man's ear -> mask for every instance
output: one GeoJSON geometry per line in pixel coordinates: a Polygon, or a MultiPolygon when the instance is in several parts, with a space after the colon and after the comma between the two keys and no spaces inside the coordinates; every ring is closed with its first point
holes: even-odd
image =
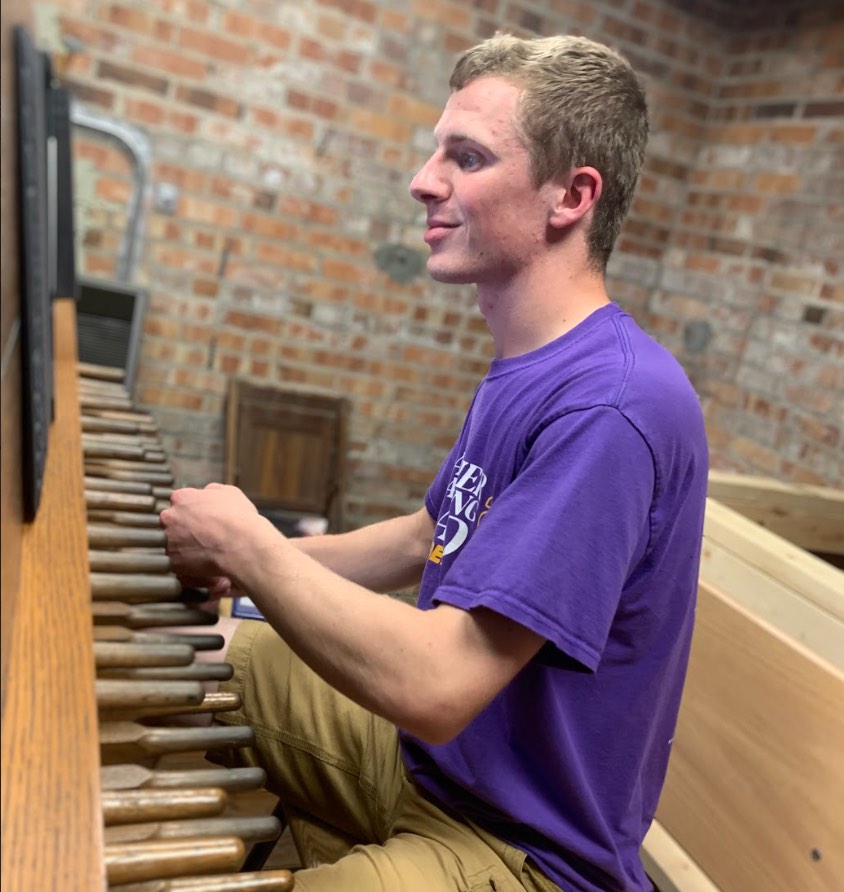
{"type": "Polygon", "coordinates": [[[562,229],[575,223],[590,212],[600,197],[602,190],[602,178],[599,171],[592,167],[572,168],[556,185],[554,201],[549,219],[549,226],[562,229]]]}

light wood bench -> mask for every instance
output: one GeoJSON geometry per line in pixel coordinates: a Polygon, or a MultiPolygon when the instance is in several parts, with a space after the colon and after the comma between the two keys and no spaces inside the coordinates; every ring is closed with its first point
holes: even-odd
{"type": "MultiPolygon", "coordinates": [[[[707,506],[697,618],[687,681],[665,787],[654,823],[641,850],[646,869],[661,892],[834,892],[844,876],[844,572],[710,497],[707,506]]],[[[835,524],[812,543],[836,544],[835,524]]],[[[828,503],[837,503],[836,491],[819,496],[828,503]]]]}
{"type": "Polygon", "coordinates": [[[832,560],[837,556],[844,558],[844,489],[786,482],[770,478],[724,471],[710,470],[708,492],[710,498],[740,513],[799,547],[832,560]]]}
{"type": "Polygon", "coordinates": [[[717,501],[707,500],[700,577],[728,594],[758,617],[768,622],[818,655],[844,670],[844,572],[717,501]]]}

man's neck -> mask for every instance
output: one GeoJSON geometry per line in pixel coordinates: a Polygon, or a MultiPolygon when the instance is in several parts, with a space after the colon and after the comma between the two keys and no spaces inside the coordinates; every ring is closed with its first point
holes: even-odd
{"type": "Polygon", "coordinates": [[[553,276],[540,274],[535,270],[503,286],[478,285],[478,305],[492,333],[496,358],[508,358],[530,352],[556,339],[572,329],[595,311],[609,302],[604,276],[587,267],[561,274],[556,269],[553,276]]]}

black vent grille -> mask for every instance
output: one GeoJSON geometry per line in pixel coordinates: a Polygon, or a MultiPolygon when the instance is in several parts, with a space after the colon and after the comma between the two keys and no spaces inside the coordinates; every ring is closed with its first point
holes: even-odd
{"type": "Polygon", "coordinates": [[[83,362],[124,369],[126,386],[130,389],[133,383],[141,324],[145,302],[145,293],[122,283],[84,279],[79,282],[77,309],[78,358],[83,362]]]}
{"type": "Polygon", "coordinates": [[[77,316],[79,359],[83,362],[118,367],[125,369],[128,356],[132,330],[131,321],[109,318],[87,313],[79,312],[77,316]]]}

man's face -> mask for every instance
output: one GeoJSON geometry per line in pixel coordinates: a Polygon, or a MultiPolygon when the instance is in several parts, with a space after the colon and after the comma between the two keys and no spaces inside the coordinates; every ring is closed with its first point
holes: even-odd
{"type": "Polygon", "coordinates": [[[545,246],[552,187],[548,184],[537,188],[533,181],[527,149],[519,137],[515,125],[520,89],[500,77],[484,77],[451,94],[434,132],[437,148],[414,178],[409,188],[412,196],[427,206],[427,228],[424,239],[432,251],[426,266],[433,279],[443,282],[503,286],[518,279],[520,273],[531,267],[545,246]]]}

